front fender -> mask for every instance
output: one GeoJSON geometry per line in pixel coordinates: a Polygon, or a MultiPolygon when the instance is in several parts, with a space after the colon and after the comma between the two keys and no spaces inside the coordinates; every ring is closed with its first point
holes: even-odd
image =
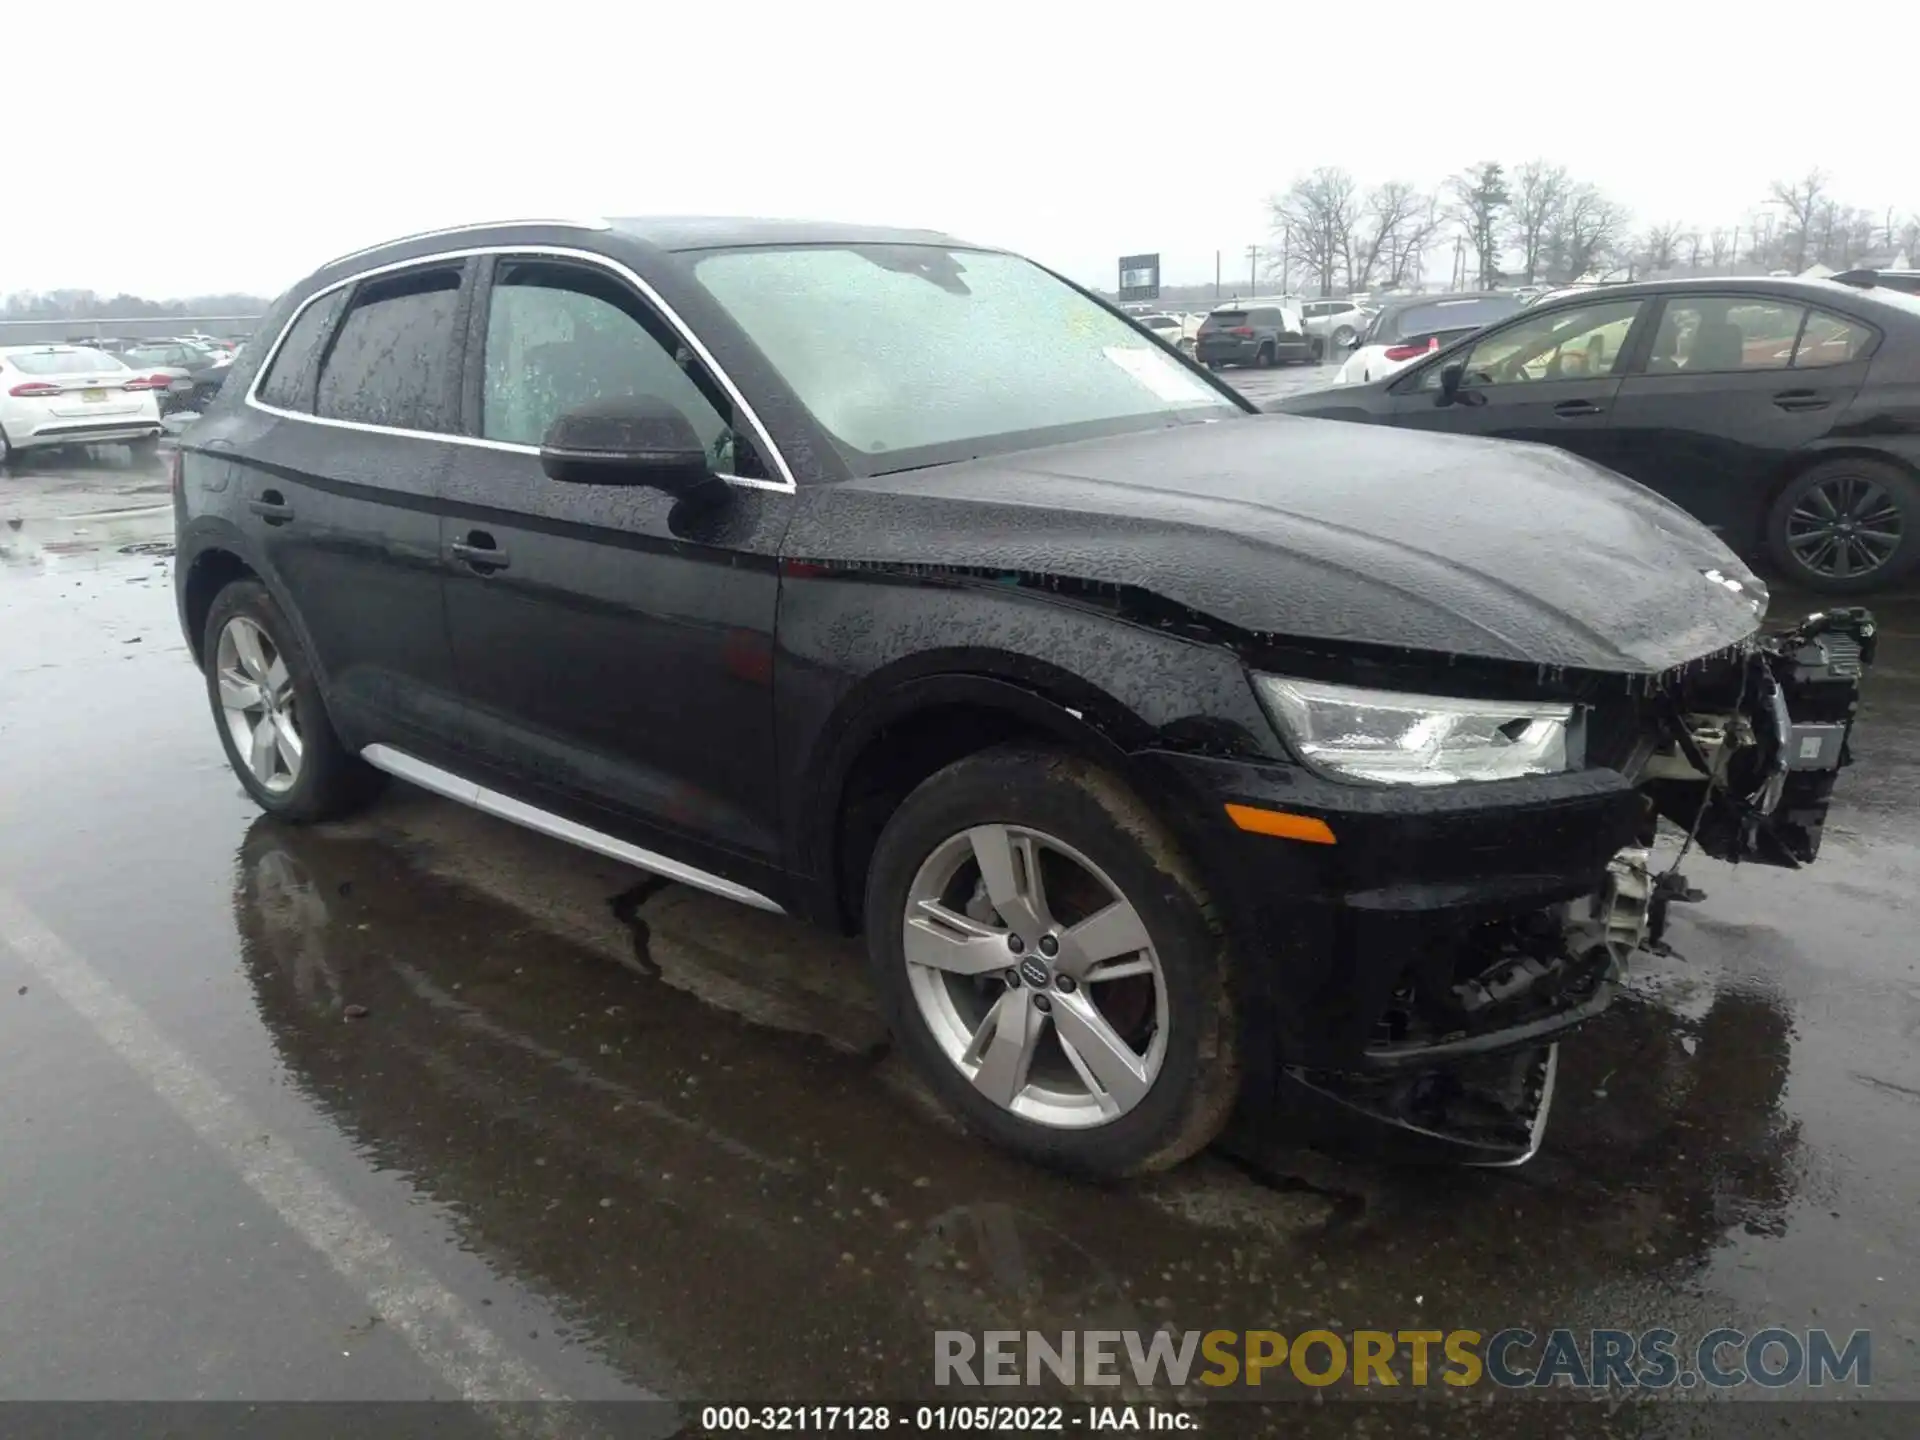
{"type": "Polygon", "coordinates": [[[865,570],[783,580],[775,674],[775,704],[787,849],[801,878],[831,894],[840,808],[850,767],[875,736],[903,719],[941,706],[987,708],[1126,769],[1126,754],[1149,748],[1275,759],[1285,758],[1234,652],[1221,642],[1136,623],[1077,599],[1020,586],[896,576],[865,570]]]}

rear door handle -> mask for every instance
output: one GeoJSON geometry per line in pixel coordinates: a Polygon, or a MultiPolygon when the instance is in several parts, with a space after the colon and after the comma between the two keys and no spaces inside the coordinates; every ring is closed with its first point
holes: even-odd
{"type": "Polygon", "coordinates": [[[1789,390],[1776,394],[1773,398],[1773,404],[1784,411],[1792,412],[1815,411],[1827,408],[1831,403],[1829,399],[1812,390],[1789,390]]]}
{"type": "Polygon", "coordinates": [[[1591,416],[1603,413],[1602,407],[1587,400],[1568,400],[1557,403],[1553,408],[1553,412],[1558,418],[1574,418],[1591,416]]]}
{"type": "Polygon", "coordinates": [[[269,489],[247,503],[249,510],[270,525],[278,525],[290,522],[294,517],[294,511],[278,490],[269,489]]]}
{"type": "Polygon", "coordinates": [[[448,547],[450,555],[479,573],[489,573],[506,569],[510,564],[510,558],[489,533],[476,530],[469,532],[465,540],[455,542],[448,547]]]}

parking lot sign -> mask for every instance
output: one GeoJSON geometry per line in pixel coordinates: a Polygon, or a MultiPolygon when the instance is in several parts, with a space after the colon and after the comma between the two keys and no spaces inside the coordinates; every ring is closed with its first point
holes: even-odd
{"type": "Polygon", "coordinates": [[[1160,293],[1160,255],[1154,253],[1121,257],[1119,261],[1119,299],[1123,301],[1156,300],[1160,293]]]}

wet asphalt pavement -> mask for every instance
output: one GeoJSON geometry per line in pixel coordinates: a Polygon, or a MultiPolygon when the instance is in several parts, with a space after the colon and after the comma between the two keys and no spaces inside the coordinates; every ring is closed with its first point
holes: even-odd
{"type": "MultiPolygon", "coordinates": [[[[1818,866],[1799,874],[1688,862],[1708,902],[1675,910],[1672,959],[1644,959],[1630,997],[1563,1049],[1559,1104],[1541,1157],[1516,1172],[1402,1171],[1308,1152],[1201,1160],[1144,1185],[1100,1190],[1027,1169],[954,1133],[883,1048],[854,948],[539,839],[398,785],[356,822],[298,831],[263,819],[230,776],[173,616],[164,478],[103,453],[22,464],[0,478],[0,1296],[0,1399],[406,1399],[471,1396],[809,1401],[930,1398],[934,1329],[1417,1328],[1815,1326],[1873,1331],[1874,1396],[1920,1400],[1920,885],[1920,592],[1878,597],[1882,653],[1818,866]]],[[[1277,1421],[1222,1404],[1205,1415],[1210,1433],[1381,1434],[1754,1434],[1760,1413],[1740,1405],[1481,1407],[1291,1406],[1277,1421]]],[[[1767,1410],[1766,1433],[1915,1433],[1913,1408],[1812,1402],[1767,1410]]],[[[1261,396],[1325,381],[1325,369],[1233,377],[1261,396]]],[[[1777,618],[1818,606],[1776,591],[1777,618]]]]}

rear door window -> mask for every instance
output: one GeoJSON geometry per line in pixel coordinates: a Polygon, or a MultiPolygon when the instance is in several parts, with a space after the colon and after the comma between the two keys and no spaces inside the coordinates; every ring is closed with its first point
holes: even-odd
{"type": "Polygon", "coordinates": [[[320,371],[316,408],[319,417],[414,431],[441,432],[450,429],[449,381],[453,359],[454,324],[462,271],[458,268],[439,268],[365,281],[357,289],[320,371]]]}
{"type": "Polygon", "coordinates": [[[1210,314],[1204,323],[1208,328],[1229,328],[1244,325],[1249,319],[1246,311],[1217,311],[1210,314]]]}
{"type": "Polygon", "coordinates": [[[1647,372],[1690,374],[1786,369],[1791,362],[1806,309],[1795,304],[1738,296],[1692,296],[1668,300],[1648,356],[1647,372]]]}
{"type": "Polygon", "coordinates": [[[325,342],[348,297],[348,288],[340,288],[309,304],[294,321],[274,355],[258,389],[257,398],[264,404],[303,414],[312,413],[315,387],[325,342]]]}

